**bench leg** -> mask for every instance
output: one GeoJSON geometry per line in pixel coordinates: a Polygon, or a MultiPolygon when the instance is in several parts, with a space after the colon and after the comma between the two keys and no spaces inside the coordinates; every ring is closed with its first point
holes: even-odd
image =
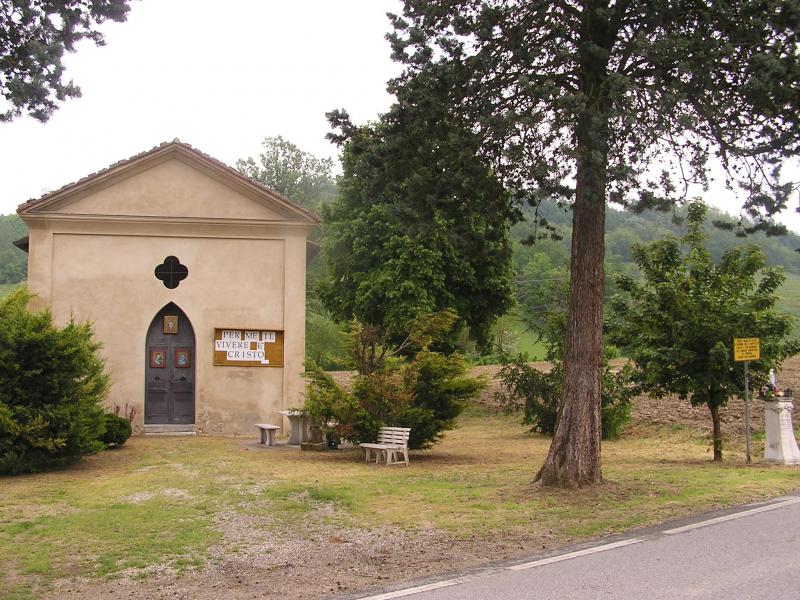
{"type": "Polygon", "coordinates": [[[263,429],[260,429],[260,443],[263,444],[267,444],[267,430],[263,429]]]}
{"type": "Polygon", "coordinates": [[[266,430],[266,445],[269,446],[273,446],[274,442],[275,430],[269,429],[271,430],[266,430]]]}

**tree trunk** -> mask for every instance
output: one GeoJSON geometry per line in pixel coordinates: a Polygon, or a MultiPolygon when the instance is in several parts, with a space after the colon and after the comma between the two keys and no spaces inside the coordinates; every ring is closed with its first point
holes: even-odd
{"type": "Polygon", "coordinates": [[[719,406],[709,401],[707,404],[711,413],[713,433],[712,436],[713,440],[714,458],[714,462],[722,462],[722,441],[721,424],[719,410],[719,406]]]}
{"type": "Polygon", "coordinates": [[[569,308],[564,353],[564,383],[558,423],[547,457],[536,478],[544,485],[574,487],[602,482],[601,461],[600,381],[601,376],[604,276],[604,231],[608,145],[608,112],[609,106],[607,72],[611,36],[601,3],[586,2],[585,6],[581,48],[579,60],[580,87],[586,106],[579,115],[575,130],[576,154],[576,190],[573,211],[569,308]]]}

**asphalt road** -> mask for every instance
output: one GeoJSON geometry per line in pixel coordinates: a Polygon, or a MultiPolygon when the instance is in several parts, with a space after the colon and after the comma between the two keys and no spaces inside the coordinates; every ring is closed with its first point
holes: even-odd
{"type": "Polygon", "coordinates": [[[449,580],[419,584],[415,587],[379,593],[364,597],[373,600],[388,600],[402,597],[411,600],[550,600],[680,600],[684,599],[721,600],[800,600],[800,497],[784,497],[768,503],[758,504],[682,522],[563,550],[559,555],[532,558],[529,562],[496,566],[449,580]]]}

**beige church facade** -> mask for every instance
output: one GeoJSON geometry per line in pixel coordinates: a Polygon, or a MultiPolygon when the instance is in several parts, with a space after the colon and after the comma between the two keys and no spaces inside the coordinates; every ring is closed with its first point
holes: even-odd
{"type": "Polygon", "coordinates": [[[28,285],[37,307],[49,306],[58,325],[74,318],[92,321],[112,382],[107,406],[136,407],[136,424],[146,431],[254,435],[256,421],[286,425],[277,411],[302,405],[305,316],[306,237],[318,222],[313,214],[177,139],[157,147],[19,207],[18,213],[29,227],[28,285]]]}

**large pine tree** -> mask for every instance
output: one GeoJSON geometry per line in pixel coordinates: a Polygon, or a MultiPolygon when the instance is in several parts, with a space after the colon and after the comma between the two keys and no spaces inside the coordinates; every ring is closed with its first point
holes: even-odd
{"type": "Polygon", "coordinates": [[[565,382],[559,422],[548,456],[538,474],[545,485],[582,485],[601,481],[599,387],[603,308],[604,219],[607,201],[635,208],[654,206],[665,208],[680,200],[690,184],[707,182],[709,164],[715,157],[742,192],[744,211],[770,228],[769,216],[785,207],[787,190],[778,180],[776,167],[783,158],[796,152],[800,138],[798,119],[800,1],[689,2],[673,0],[555,0],[523,2],[508,0],[405,0],[403,14],[394,17],[394,56],[406,64],[405,73],[392,84],[395,91],[414,85],[422,89],[447,81],[450,113],[481,135],[481,152],[492,161],[505,184],[534,204],[552,196],[572,206],[573,224],[568,328],[565,343],[565,382]]]}

